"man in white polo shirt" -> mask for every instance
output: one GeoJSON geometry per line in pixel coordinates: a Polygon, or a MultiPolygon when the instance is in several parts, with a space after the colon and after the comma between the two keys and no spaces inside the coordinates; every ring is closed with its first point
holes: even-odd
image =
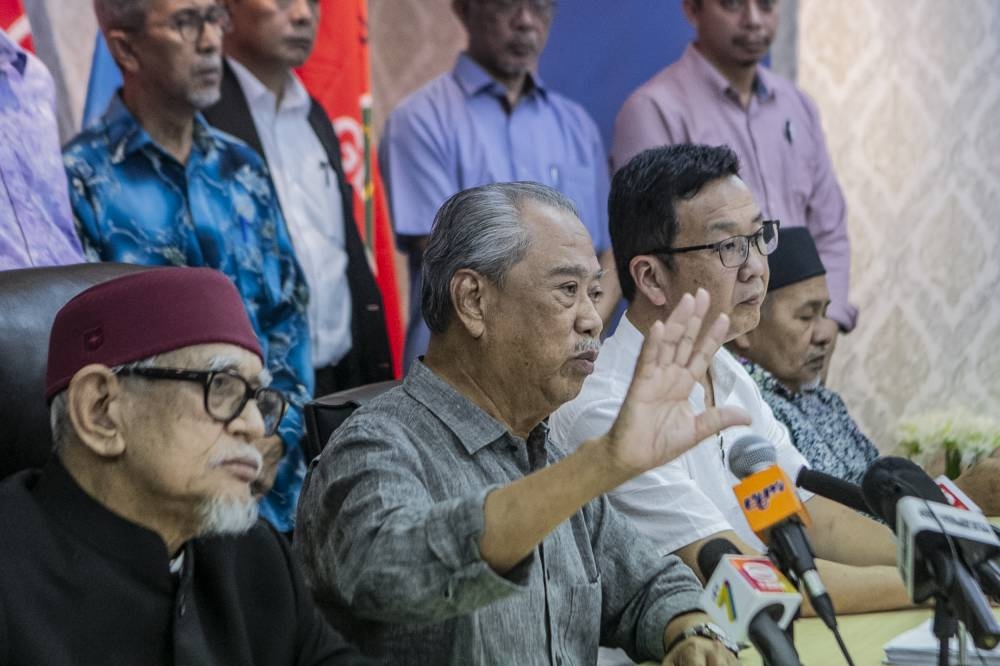
{"type": "MultiPolygon", "coordinates": [[[[647,330],[673,308],[684,294],[705,288],[712,298],[708,320],[723,312],[731,318],[728,340],[756,327],[769,276],[766,255],[778,245],[777,221],[763,220],[759,207],[738,174],[738,159],[728,147],[677,145],[648,150],[633,159],[614,176],[609,204],[610,230],[620,282],[630,306],[614,335],[609,338],[579,396],[556,411],[549,420],[554,440],[571,450],[582,441],[607,430],[616,417],[647,330]]],[[[612,502],[660,546],[662,553],[674,552],[697,572],[697,554],[705,541],[724,536],[746,552],[762,551],[764,545],[751,531],[731,490],[738,480],[727,470],[727,455],[734,441],[750,431],[775,443],[780,467],[793,479],[805,462],[763,400],[755,384],[729,352],[719,349],[704,380],[694,386],[688,401],[696,414],[711,406],[737,406],[751,414],[752,426],[729,428],[707,439],[677,459],[634,478],[611,493],[612,502]]],[[[819,559],[818,566],[838,612],[847,613],[899,608],[910,604],[895,568],[895,548],[887,528],[823,497],[802,495],[813,521],[807,533],[819,559]]]]}

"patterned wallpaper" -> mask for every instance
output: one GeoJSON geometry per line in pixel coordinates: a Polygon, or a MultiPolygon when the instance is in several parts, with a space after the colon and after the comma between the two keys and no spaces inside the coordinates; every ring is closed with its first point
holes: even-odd
{"type": "Polygon", "coordinates": [[[1000,4],[994,0],[963,0],[959,4],[934,0],[799,0],[798,81],[820,106],[832,157],[848,202],[853,261],[851,279],[853,298],[862,310],[857,330],[839,342],[830,376],[831,386],[842,392],[852,412],[882,451],[892,450],[894,426],[900,417],[957,404],[1000,417],[1000,302],[996,291],[1000,280],[1000,92],[1000,4]]]}

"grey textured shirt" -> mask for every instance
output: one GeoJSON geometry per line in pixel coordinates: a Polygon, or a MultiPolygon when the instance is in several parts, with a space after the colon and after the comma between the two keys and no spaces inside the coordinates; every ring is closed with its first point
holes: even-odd
{"type": "Polygon", "coordinates": [[[308,474],[299,505],[295,546],[305,565],[306,580],[329,620],[367,653],[390,665],[451,664],[583,665],[596,663],[598,643],[624,648],[634,660],[663,659],[663,628],[676,615],[696,610],[701,587],[691,571],[674,556],[657,557],[657,549],[601,496],[552,531],[530,556],[502,577],[483,561],[477,547],[484,528],[484,498],[494,488],[508,484],[566,455],[549,441],[545,423],[535,428],[526,441],[513,435],[420,362],[415,362],[403,383],[360,409],[336,432],[308,474]]]}

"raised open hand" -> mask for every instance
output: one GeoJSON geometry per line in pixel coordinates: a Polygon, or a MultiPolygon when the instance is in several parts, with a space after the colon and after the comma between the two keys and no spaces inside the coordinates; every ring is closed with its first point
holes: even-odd
{"type": "Polygon", "coordinates": [[[710,300],[707,292],[700,288],[694,297],[686,293],[665,322],[656,321],[649,331],[640,353],[629,390],[620,409],[619,415],[608,435],[610,450],[614,460],[624,472],[634,475],[667,463],[709,436],[731,426],[751,423],[749,415],[741,409],[731,407],[711,408],[696,416],[687,400],[694,384],[704,377],[713,357],[723,342],[729,326],[728,316],[722,315],[708,325],[703,322],[710,300]]]}

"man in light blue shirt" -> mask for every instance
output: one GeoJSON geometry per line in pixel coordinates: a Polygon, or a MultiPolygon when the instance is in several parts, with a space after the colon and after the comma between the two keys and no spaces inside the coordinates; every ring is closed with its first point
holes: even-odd
{"type": "Polygon", "coordinates": [[[225,9],[213,1],[193,7],[185,0],[152,0],[145,4],[96,0],[95,7],[102,31],[123,73],[123,87],[114,97],[104,115],[67,145],[64,156],[74,216],[88,259],[153,265],[204,266],[221,271],[237,286],[262,347],[273,386],[289,397],[289,408],[276,435],[254,442],[265,458],[256,492],[264,496],[260,514],[282,532],[290,532],[305,466],[301,451],[302,407],[312,394],[313,378],[307,317],[308,288],[296,259],[273,186],[263,160],[243,142],[210,127],[198,111],[218,101],[222,67],[222,35],[230,23],[225,9]]]}
{"type": "Polygon", "coordinates": [[[468,33],[468,50],[460,55],[452,71],[440,76],[404,100],[389,116],[380,146],[380,165],[387,187],[398,244],[408,254],[411,283],[410,312],[404,360],[406,366],[426,350],[429,333],[420,313],[421,258],[436,210],[449,196],[463,189],[498,181],[536,181],[556,188],[572,200],[590,234],[603,270],[601,316],[606,323],[620,297],[608,237],[606,205],[609,183],[607,159],[597,127],[582,107],[546,87],[536,73],[538,58],[546,42],[555,7],[553,0],[455,0],[452,7],[468,33]]]}

